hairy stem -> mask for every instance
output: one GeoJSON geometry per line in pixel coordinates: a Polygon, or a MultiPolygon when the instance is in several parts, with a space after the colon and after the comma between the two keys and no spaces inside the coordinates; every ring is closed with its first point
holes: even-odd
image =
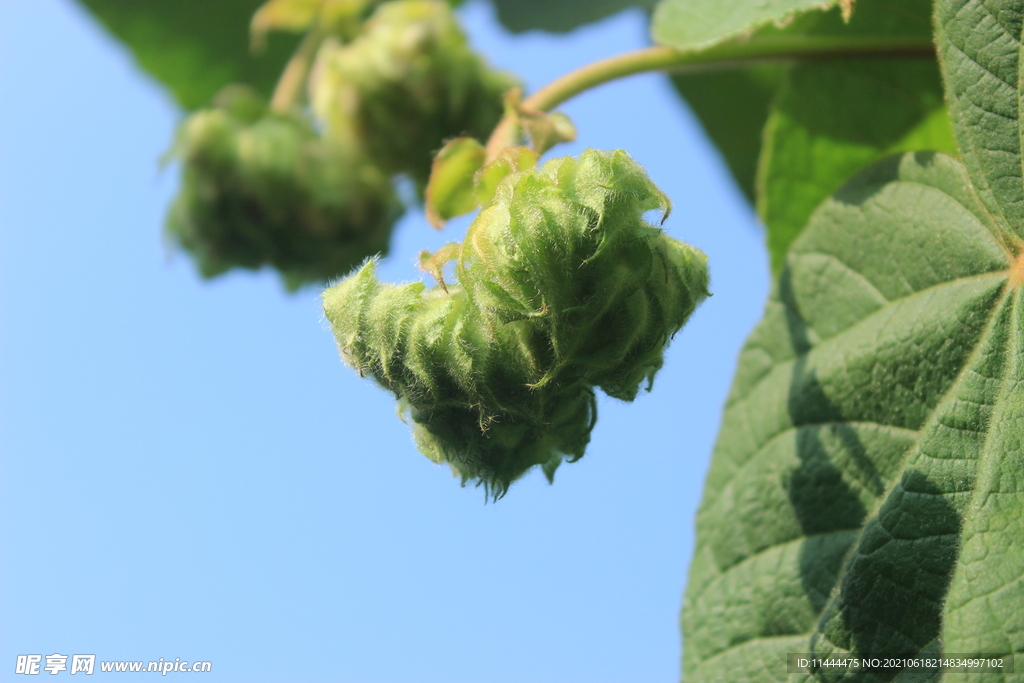
{"type": "Polygon", "coordinates": [[[308,76],[312,61],[324,37],[323,32],[314,28],[307,33],[286,65],[284,70],[275,87],[270,104],[271,110],[277,113],[286,113],[294,106],[297,101],[308,76]]]}
{"type": "MultiPolygon", "coordinates": [[[[727,43],[703,50],[677,50],[669,47],[655,46],[626,53],[592,63],[567,74],[542,88],[522,102],[521,108],[527,111],[548,111],[576,95],[597,86],[625,76],[658,70],[690,71],[726,68],[761,62],[879,57],[935,58],[934,44],[927,40],[896,40],[874,37],[779,36],[755,41],[727,43]]],[[[521,134],[520,128],[514,117],[506,116],[495,129],[487,144],[487,161],[497,158],[503,149],[517,144],[521,134]]]]}

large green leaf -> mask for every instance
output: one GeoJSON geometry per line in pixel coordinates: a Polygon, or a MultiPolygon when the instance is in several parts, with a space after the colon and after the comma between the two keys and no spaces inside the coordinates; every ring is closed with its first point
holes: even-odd
{"type": "MultiPolygon", "coordinates": [[[[820,206],[790,251],[761,321],[742,352],[697,518],[698,538],[683,610],[685,678],[690,681],[787,680],[786,652],[918,653],[922,651],[1024,653],[1024,322],[1024,261],[1007,248],[1006,236],[974,193],[964,167],[953,158],[931,152],[892,157],[869,168],[820,206]]],[[[854,680],[892,680],[891,675],[853,675],[854,680]]],[[[1022,679],[1019,674],[984,679],[1005,682],[1022,679]]]]}
{"type": "Polygon", "coordinates": [[[1022,23],[1024,19],[1024,2],[1017,0],[938,0],[936,7],[936,24],[951,110],[963,156],[978,191],[987,208],[1019,235],[1024,235],[1024,185],[1022,181],[1020,99],[1019,85],[1022,73],[1020,59],[1022,23]]]}
{"type": "MultiPolygon", "coordinates": [[[[757,208],[767,228],[767,240],[774,270],[780,269],[787,249],[806,224],[813,209],[858,170],[884,156],[901,151],[927,149],[957,152],[945,106],[939,71],[935,60],[898,57],[799,63],[790,69],[782,84],[765,130],[763,152],[759,163],[757,208]]],[[[818,15],[808,32],[817,35],[866,35],[890,38],[931,40],[931,0],[861,0],[848,23],[842,22],[835,12],[818,15]]]]}
{"type": "Polygon", "coordinates": [[[188,109],[208,106],[215,92],[229,83],[246,83],[269,95],[286,61],[298,43],[294,35],[272,34],[265,51],[255,56],[250,53],[249,24],[253,14],[263,0],[79,0],[120,40],[129,48],[141,67],[167,86],[179,104],[188,109]]]}

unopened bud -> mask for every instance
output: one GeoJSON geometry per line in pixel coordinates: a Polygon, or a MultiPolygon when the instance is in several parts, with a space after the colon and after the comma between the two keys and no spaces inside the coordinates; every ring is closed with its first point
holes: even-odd
{"type": "Polygon", "coordinates": [[[642,384],[649,384],[662,364],[666,345],[708,293],[707,259],[698,249],[670,238],[642,218],[647,210],[668,210],[668,200],[625,152],[585,151],[579,159],[555,159],[536,169],[510,173],[499,183],[493,201],[480,212],[462,245],[452,245],[425,260],[432,272],[440,272],[446,259],[455,260],[458,283],[426,287],[422,282],[398,286],[377,282],[374,261],[324,294],[325,311],[345,361],[392,391],[414,422],[415,443],[433,460],[448,463],[463,479],[480,481],[499,498],[513,481],[536,464],[550,476],[561,460],[582,457],[596,418],[595,387],[618,399],[633,400],[642,384]]]}
{"type": "Polygon", "coordinates": [[[295,116],[271,113],[255,105],[256,94],[236,88],[218,99],[218,107],[193,114],[182,124],[170,155],[183,163],[182,188],[168,215],[167,230],[175,240],[195,257],[202,273],[209,278],[234,267],[257,268],[268,265],[278,269],[291,289],[308,282],[322,282],[347,272],[370,255],[386,252],[391,230],[402,209],[385,174],[351,149],[320,139],[306,121],[295,116]]]}
{"type": "Polygon", "coordinates": [[[433,155],[450,138],[465,135],[482,139],[488,135],[503,114],[502,94],[516,83],[509,74],[492,70],[470,47],[448,3],[438,0],[399,0],[381,5],[365,26],[363,34],[348,45],[329,40],[320,51],[312,76],[313,106],[319,117],[327,122],[329,133],[342,140],[359,140],[388,172],[409,174],[423,190],[429,177],[433,155]]]}

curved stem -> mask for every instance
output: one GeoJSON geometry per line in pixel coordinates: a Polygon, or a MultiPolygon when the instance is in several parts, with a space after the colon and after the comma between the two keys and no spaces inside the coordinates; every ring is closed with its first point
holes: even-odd
{"type": "MultiPolygon", "coordinates": [[[[742,42],[732,42],[701,50],[679,50],[663,46],[656,46],[625,53],[589,64],[550,83],[523,101],[521,107],[528,111],[548,111],[574,96],[599,85],[629,75],[658,70],[689,71],[736,67],[747,64],[764,62],[850,58],[935,57],[934,45],[928,40],[895,40],[869,36],[841,37],[827,36],[777,36],[742,42]]],[[[519,126],[514,119],[507,116],[497,126],[487,144],[487,160],[493,160],[507,147],[517,144],[520,134],[519,126]]]]}
{"type": "Polygon", "coordinates": [[[306,81],[313,59],[324,37],[323,32],[314,28],[307,33],[290,59],[276,85],[271,99],[270,106],[271,111],[278,113],[286,113],[294,106],[306,81]]]}

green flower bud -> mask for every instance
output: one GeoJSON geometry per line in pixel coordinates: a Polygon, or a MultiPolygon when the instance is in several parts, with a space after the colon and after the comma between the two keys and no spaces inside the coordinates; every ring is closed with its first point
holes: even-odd
{"type": "Polygon", "coordinates": [[[365,25],[363,34],[347,46],[329,40],[320,50],[311,80],[313,109],[328,125],[328,133],[349,144],[364,144],[372,156],[389,172],[410,174],[422,192],[429,177],[433,155],[448,138],[464,135],[485,139],[503,115],[503,93],[516,84],[510,75],[493,70],[471,49],[448,4],[438,0],[401,0],[383,4],[365,25]]]}
{"type": "Polygon", "coordinates": [[[495,498],[503,495],[511,483],[534,465],[541,465],[550,477],[563,458],[573,461],[582,456],[596,418],[594,387],[630,402],[662,365],[664,347],[708,293],[706,258],[700,250],[670,238],[642,218],[646,210],[668,210],[668,201],[627,153],[586,150],[579,159],[554,159],[538,169],[511,173],[498,184],[494,200],[478,215],[461,246],[450,248],[459,282],[431,287],[418,283],[397,286],[376,281],[374,261],[324,294],[325,311],[345,361],[393,392],[414,423],[415,443],[431,460],[446,462],[465,480],[480,481],[495,498]]]}
{"type": "Polygon", "coordinates": [[[386,175],[350,149],[319,138],[307,122],[296,116],[270,113],[254,93],[236,87],[221,96],[215,108],[194,113],[181,125],[171,155],[183,163],[182,188],[170,211],[166,225],[168,233],[195,258],[203,275],[211,278],[233,267],[258,268],[269,264],[280,271],[289,289],[308,282],[321,282],[347,272],[371,254],[386,252],[393,224],[402,210],[386,175]]]}
{"type": "Polygon", "coordinates": [[[457,273],[475,304],[501,323],[527,319],[551,341],[552,361],[540,383],[548,382],[562,374],[581,375],[614,397],[633,400],[641,377],[650,380],[661,365],[661,350],[707,294],[706,257],[700,251],[672,239],[642,219],[645,211],[670,209],[669,201],[628,154],[621,150],[608,154],[589,149],[577,160],[570,158],[550,160],[538,172],[514,173],[501,182],[494,199],[470,228],[457,273]],[[645,368],[639,377],[624,386],[622,371],[627,367],[637,370],[645,368]]]}

